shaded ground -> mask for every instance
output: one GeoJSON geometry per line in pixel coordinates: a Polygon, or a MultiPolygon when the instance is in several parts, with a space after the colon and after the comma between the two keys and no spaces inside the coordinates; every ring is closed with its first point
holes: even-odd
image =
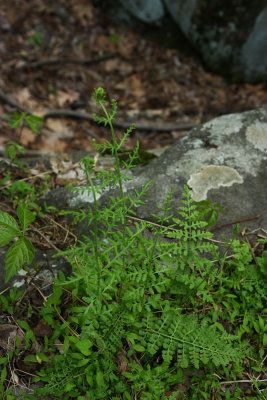
{"type": "MultiPolygon", "coordinates": [[[[132,147],[137,138],[143,148],[155,148],[170,144],[178,137],[187,132],[181,130],[180,125],[199,123],[223,114],[242,111],[267,105],[267,89],[264,83],[255,86],[248,84],[229,84],[222,78],[205,71],[198,60],[186,57],[179,51],[165,49],[156,44],[141,38],[132,32],[121,31],[119,27],[108,21],[101,10],[92,6],[90,1],[80,0],[61,0],[49,3],[42,0],[32,0],[25,2],[11,0],[0,5],[0,29],[1,33],[0,54],[2,62],[0,68],[0,90],[37,115],[44,116],[47,111],[53,109],[66,109],[91,113],[95,112],[95,105],[91,98],[94,88],[100,85],[105,88],[110,98],[115,97],[119,102],[119,120],[145,124],[151,127],[148,131],[138,130],[128,145],[132,147]],[[177,128],[167,132],[163,130],[155,132],[154,125],[175,124],[177,128]]],[[[58,117],[47,119],[38,137],[30,131],[24,130],[22,144],[29,150],[41,150],[49,152],[79,150],[91,150],[90,137],[95,136],[99,141],[108,134],[106,130],[89,121],[58,117]]],[[[8,127],[6,122],[0,120],[0,145],[2,150],[7,140],[14,139],[14,134],[8,127]]],[[[0,101],[0,115],[4,115],[15,110],[2,97],[0,101]]]]}

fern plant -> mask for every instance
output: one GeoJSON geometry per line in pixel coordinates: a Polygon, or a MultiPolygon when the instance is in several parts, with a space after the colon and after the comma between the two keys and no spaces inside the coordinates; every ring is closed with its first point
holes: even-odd
{"type": "Polygon", "coordinates": [[[175,398],[178,394],[177,383],[182,381],[182,371],[189,367],[197,369],[207,366],[224,366],[241,360],[245,350],[235,341],[236,337],[226,332],[221,324],[212,322],[209,316],[201,312],[204,304],[215,305],[214,293],[221,280],[221,273],[217,263],[210,261],[218,258],[216,246],[209,241],[212,235],[205,230],[206,222],[201,221],[187,186],[184,187],[183,204],[180,210],[180,218],[173,218],[171,227],[165,224],[173,217],[171,211],[172,191],[167,197],[163,205],[159,207],[163,216],[157,218],[158,225],[143,221],[128,226],[128,221],[134,213],[134,207],[141,205],[149,183],[133,196],[124,194],[124,182],[128,180],[127,171],[134,166],[138,145],[128,161],[121,167],[118,156],[119,151],[134,127],[130,128],[121,139],[116,138],[112,123],[117,111],[116,101],[112,99],[110,113],[105,106],[105,92],[101,87],[95,90],[95,99],[102,109],[105,117],[95,117],[96,121],[110,126],[112,140],[96,147],[103,151],[110,150],[115,157],[116,163],[114,171],[98,172],[96,181],[91,178],[94,167],[93,160],[86,158],[80,163],[88,178],[88,183],[83,189],[74,187],[73,191],[84,191],[93,196],[93,207],[75,212],[75,221],[87,219],[88,235],[82,239],[77,247],[69,249],[60,255],[69,259],[74,273],[67,279],[61,274],[54,287],[54,293],[42,311],[43,319],[55,329],[53,338],[62,338],[64,345],[64,354],[55,355],[52,365],[40,373],[39,378],[47,383],[44,387],[36,390],[36,396],[54,393],[55,398],[101,399],[160,399],[175,398]],[[72,304],[64,311],[66,323],[62,325],[57,322],[57,314],[64,306],[61,302],[62,288],[67,288],[73,295],[72,304]],[[97,195],[106,187],[118,188],[119,197],[110,197],[110,205],[99,209],[97,195]],[[171,390],[172,398],[167,395],[171,390]]]}

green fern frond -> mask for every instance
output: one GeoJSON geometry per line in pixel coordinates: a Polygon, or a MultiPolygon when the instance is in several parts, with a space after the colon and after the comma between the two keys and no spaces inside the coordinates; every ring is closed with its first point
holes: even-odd
{"type": "Polygon", "coordinates": [[[231,362],[239,360],[242,355],[240,351],[235,349],[231,342],[236,338],[226,333],[222,333],[217,330],[215,326],[210,326],[203,322],[200,324],[195,316],[189,315],[174,315],[169,315],[160,324],[154,320],[150,320],[149,326],[146,327],[146,339],[148,342],[148,350],[152,355],[157,353],[160,349],[162,352],[162,356],[165,362],[170,363],[174,358],[177,358],[177,367],[187,368],[190,364],[199,369],[200,363],[205,364],[211,362],[217,366],[221,365],[225,366],[231,362]],[[154,328],[158,325],[157,329],[154,328]]]}

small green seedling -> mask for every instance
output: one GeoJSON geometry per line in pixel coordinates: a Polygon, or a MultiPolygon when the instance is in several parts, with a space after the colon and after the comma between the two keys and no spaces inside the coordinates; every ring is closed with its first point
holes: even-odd
{"type": "Polygon", "coordinates": [[[33,35],[31,36],[27,39],[28,44],[29,43],[35,43],[41,47],[43,45],[42,32],[38,31],[33,35]]]}
{"type": "Polygon", "coordinates": [[[112,34],[109,36],[109,40],[114,41],[112,42],[118,43],[122,40],[121,39],[117,34],[112,34]]]}
{"type": "Polygon", "coordinates": [[[28,125],[31,130],[39,135],[40,131],[38,125],[42,125],[43,124],[43,120],[39,117],[34,115],[31,115],[26,112],[16,112],[11,114],[10,114],[8,118],[9,120],[9,126],[14,129],[19,128],[20,128],[18,141],[20,142],[20,140],[24,122],[28,125]]]}
{"type": "MultiPolygon", "coordinates": [[[[23,128],[26,124],[34,133],[38,134],[40,133],[39,126],[43,124],[43,120],[39,117],[34,115],[30,115],[25,112],[16,112],[9,115],[8,118],[10,128],[18,130],[17,140],[13,141],[8,141],[5,148],[4,155],[21,168],[25,170],[22,162],[16,159],[18,154],[19,153],[24,154],[25,151],[23,146],[21,144],[21,139],[23,128]]],[[[36,191],[32,184],[27,182],[23,180],[18,180],[14,182],[10,182],[11,178],[11,175],[8,171],[6,175],[0,182],[1,190],[3,189],[5,194],[9,194],[10,199],[16,206],[19,202],[27,200],[27,204],[34,208],[38,209],[38,207],[34,202],[37,196],[36,191]]],[[[45,182],[41,189],[43,190],[48,184],[45,182]]],[[[47,181],[46,176],[45,179],[47,181]]]]}
{"type": "Polygon", "coordinates": [[[20,204],[17,209],[17,214],[21,227],[20,227],[15,219],[7,213],[2,211],[0,213],[0,246],[4,246],[6,245],[15,239],[17,239],[9,248],[6,254],[5,259],[6,277],[5,282],[8,282],[18,271],[20,269],[24,267],[26,263],[31,264],[34,256],[34,247],[30,241],[30,240],[25,237],[26,231],[28,227],[35,219],[35,214],[29,210],[27,206],[20,204]]]}
{"type": "Polygon", "coordinates": [[[13,141],[8,141],[6,145],[5,152],[4,150],[4,155],[9,157],[11,161],[14,161],[18,153],[24,154],[25,150],[24,151],[24,147],[17,143],[13,141]]]}
{"type": "Polygon", "coordinates": [[[18,134],[17,141],[9,141],[6,146],[4,153],[4,155],[9,157],[12,161],[15,159],[18,152],[24,154],[24,149],[21,143],[21,139],[24,123],[28,125],[31,130],[37,134],[41,133],[40,132],[38,125],[43,125],[43,120],[39,117],[34,115],[30,115],[25,112],[16,112],[9,115],[8,118],[9,122],[9,126],[13,129],[19,129],[18,134]]]}
{"type": "Polygon", "coordinates": [[[219,213],[223,213],[223,210],[221,206],[215,204],[208,200],[204,200],[195,203],[198,209],[199,214],[199,218],[206,221],[207,223],[206,227],[210,227],[216,223],[219,215],[219,213]]]}

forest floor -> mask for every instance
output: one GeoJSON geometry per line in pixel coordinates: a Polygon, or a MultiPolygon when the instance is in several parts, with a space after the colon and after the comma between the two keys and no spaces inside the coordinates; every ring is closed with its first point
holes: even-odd
{"type": "Polygon", "coordinates": [[[93,149],[91,142],[92,136],[100,143],[108,134],[108,130],[98,126],[92,121],[75,117],[75,113],[83,112],[91,115],[97,110],[92,96],[95,87],[101,86],[107,91],[109,98],[117,98],[119,107],[118,121],[145,125],[147,129],[139,128],[127,143],[128,148],[133,147],[137,139],[143,149],[157,148],[169,145],[176,139],[187,133],[190,127],[224,114],[240,112],[259,107],[265,107],[267,103],[267,83],[251,84],[231,84],[221,77],[206,71],[198,58],[189,57],[174,49],[167,49],[154,42],[145,39],[132,32],[126,31],[113,22],[109,21],[99,8],[94,8],[89,1],[75,0],[61,0],[49,3],[43,0],[25,1],[10,0],[0,5],[0,29],[1,33],[0,52],[1,59],[0,72],[0,149],[2,154],[7,141],[15,139],[14,134],[3,117],[17,110],[12,104],[11,98],[26,110],[46,119],[38,136],[29,129],[24,129],[21,142],[30,155],[31,151],[54,152],[67,152],[81,150],[89,151],[93,149]],[[63,109],[75,112],[70,117],[59,112],[63,109]],[[46,117],[51,110],[57,110],[57,117],[46,117]]]}

